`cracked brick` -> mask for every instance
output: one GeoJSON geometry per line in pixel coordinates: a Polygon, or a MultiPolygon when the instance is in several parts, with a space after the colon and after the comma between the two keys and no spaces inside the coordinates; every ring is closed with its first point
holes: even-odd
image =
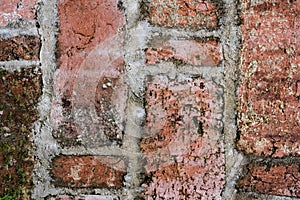
{"type": "Polygon", "coordinates": [[[81,144],[90,147],[101,146],[121,143],[124,126],[124,115],[125,109],[127,88],[123,78],[124,66],[124,61],[122,47],[124,40],[124,34],[122,30],[125,23],[125,17],[123,11],[118,9],[118,1],[114,0],[105,1],[99,0],[66,0],[58,2],[58,14],[60,21],[60,32],[58,36],[58,44],[59,70],[54,79],[55,100],[53,104],[52,117],[52,123],[55,128],[54,136],[62,145],[69,146],[81,144]]]}
{"type": "Polygon", "coordinates": [[[171,80],[164,76],[155,76],[150,78],[147,82],[146,101],[146,120],[144,128],[145,130],[140,145],[142,151],[144,155],[145,180],[142,186],[146,189],[143,195],[150,199],[198,199],[221,198],[221,193],[224,184],[225,168],[224,148],[221,133],[222,125],[221,121],[222,115],[222,89],[211,81],[207,81],[201,78],[197,78],[179,77],[175,80],[171,80]]]}

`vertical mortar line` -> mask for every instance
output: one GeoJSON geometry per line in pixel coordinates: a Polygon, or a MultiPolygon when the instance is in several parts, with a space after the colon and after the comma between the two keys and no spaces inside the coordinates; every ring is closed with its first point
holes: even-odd
{"type": "Polygon", "coordinates": [[[132,200],[139,196],[140,192],[142,166],[141,161],[142,156],[139,145],[142,132],[142,125],[145,113],[143,106],[143,95],[141,91],[144,85],[143,79],[144,77],[141,69],[143,66],[143,61],[141,57],[143,54],[141,50],[145,41],[145,31],[142,27],[141,22],[139,22],[140,12],[140,0],[123,0],[125,8],[126,20],[126,25],[125,44],[124,48],[125,56],[126,80],[129,90],[126,111],[126,121],[125,132],[123,140],[123,148],[124,156],[128,158],[128,165],[127,174],[125,178],[125,187],[122,200],[132,200]]]}
{"type": "Polygon", "coordinates": [[[141,155],[139,146],[139,142],[141,135],[141,129],[139,121],[143,121],[138,119],[139,113],[143,113],[143,110],[130,96],[127,104],[126,115],[127,116],[125,132],[123,143],[123,150],[124,154],[128,159],[128,167],[127,174],[125,179],[128,187],[128,189],[124,195],[124,199],[131,200],[138,196],[139,189],[138,189],[141,183],[140,179],[141,167],[140,160],[141,162],[141,155]]]}
{"type": "Polygon", "coordinates": [[[57,26],[56,28],[57,19],[56,0],[51,1],[45,0],[39,0],[37,10],[37,20],[41,27],[38,30],[41,40],[40,60],[41,64],[43,87],[43,93],[38,107],[40,118],[35,124],[35,134],[33,138],[34,144],[36,148],[35,152],[36,162],[34,169],[33,180],[34,186],[32,194],[32,199],[43,199],[49,194],[53,195],[57,194],[57,190],[50,183],[51,179],[49,172],[51,165],[50,161],[53,156],[58,153],[58,146],[52,136],[52,127],[50,121],[51,106],[53,95],[53,76],[56,69],[56,60],[55,55],[57,26]]]}
{"type": "Polygon", "coordinates": [[[238,1],[234,0],[224,0],[224,16],[222,19],[221,36],[221,40],[224,51],[224,62],[225,66],[223,83],[224,89],[224,100],[225,104],[224,109],[224,119],[223,117],[224,129],[225,152],[226,160],[226,183],[225,187],[223,191],[223,198],[227,200],[235,199],[236,190],[235,185],[239,175],[240,171],[240,166],[243,160],[242,154],[236,151],[235,146],[235,141],[237,133],[237,123],[236,119],[237,115],[237,103],[238,101],[236,92],[237,90],[237,83],[239,79],[238,75],[239,73],[239,62],[241,34],[240,33],[240,28],[238,24],[239,20],[238,11],[238,1]]]}

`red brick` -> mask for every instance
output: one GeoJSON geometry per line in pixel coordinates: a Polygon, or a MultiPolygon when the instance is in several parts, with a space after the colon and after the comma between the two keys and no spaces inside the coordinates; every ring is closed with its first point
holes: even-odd
{"type": "Polygon", "coordinates": [[[34,160],[32,153],[33,149],[32,140],[32,134],[33,124],[38,118],[38,114],[36,106],[42,91],[41,76],[40,69],[33,67],[29,67],[18,72],[10,72],[0,69],[0,150],[0,198],[6,195],[10,195],[17,199],[25,199],[29,198],[32,185],[32,176],[34,160]]]}
{"type": "Polygon", "coordinates": [[[40,39],[38,37],[34,36],[28,36],[24,35],[26,36],[19,36],[6,39],[0,38],[0,61],[19,60],[38,60],[39,58],[39,53],[41,45],[40,39]]]}
{"type": "Polygon", "coordinates": [[[238,184],[241,190],[248,191],[256,192],[266,194],[279,195],[295,197],[300,197],[300,174],[299,170],[300,164],[279,164],[268,166],[265,164],[250,164],[248,167],[248,171],[246,175],[240,180],[238,184]]]}
{"type": "Polygon", "coordinates": [[[108,196],[100,195],[84,195],[72,197],[72,196],[71,196],[64,195],[60,196],[56,198],[51,198],[51,200],[119,200],[119,198],[117,196],[113,195],[108,196]]]}
{"type": "Polygon", "coordinates": [[[238,124],[240,132],[240,137],[237,145],[238,149],[249,154],[264,155],[278,157],[291,155],[300,156],[300,110],[299,91],[300,69],[299,71],[300,55],[299,34],[295,34],[300,31],[300,23],[297,17],[300,11],[300,1],[266,1],[257,2],[243,1],[243,5],[242,20],[243,18],[242,31],[243,43],[241,73],[242,74],[241,83],[238,91],[239,103],[239,115],[238,124]]]}
{"type": "Polygon", "coordinates": [[[35,13],[36,15],[35,8],[36,0],[5,0],[1,2],[0,13],[0,26],[5,26],[12,22],[14,22],[20,20],[24,20],[31,21],[35,19],[35,13]]]}
{"type": "Polygon", "coordinates": [[[201,1],[193,0],[154,0],[149,2],[149,17],[151,24],[169,27],[189,28],[198,29],[205,28],[209,29],[217,27],[218,22],[218,15],[217,11],[221,4],[221,1],[217,3],[213,3],[212,1],[208,0],[201,1]]]}
{"type": "Polygon", "coordinates": [[[146,64],[150,65],[151,64],[155,64],[161,61],[170,61],[174,60],[183,62],[184,63],[193,65],[198,66],[215,66],[219,65],[223,58],[221,46],[218,41],[210,39],[206,41],[184,40],[155,40],[151,46],[146,50],[146,64]]]}
{"type": "Polygon", "coordinates": [[[59,156],[54,158],[52,162],[52,176],[54,180],[54,184],[57,186],[66,187],[77,187],[84,188],[88,187],[109,188],[121,188],[123,184],[123,177],[126,173],[126,168],[125,163],[123,159],[117,157],[99,156],[59,156]]]}
{"type": "Polygon", "coordinates": [[[58,12],[60,23],[60,33],[58,37],[59,63],[59,70],[54,79],[54,89],[58,99],[54,103],[52,113],[53,125],[56,131],[55,136],[61,144],[72,145],[78,142],[88,146],[99,146],[111,144],[111,141],[120,142],[122,136],[126,98],[126,86],[123,80],[124,62],[122,47],[124,40],[124,35],[122,29],[125,23],[124,13],[117,8],[118,0],[112,0],[104,1],[102,0],[65,0],[58,3],[58,12]]]}
{"type": "Polygon", "coordinates": [[[175,80],[170,80],[165,76],[156,76],[151,78],[147,81],[146,104],[146,112],[145,133],[140,143],[141,149],[144,155],[145,166],[144,167],[147,179],[143,185],[145,191],[143,195],[150,199],[197,199],[201,198],[206,199],[221,198],[221,194],[224,183],[225,166],[224,149],[221,135],[222,123],[219,121],[222,117],[222,90],[216,84],[211,81],[207,81],[201,78],[193,78],[179,77],[175,80]]]}

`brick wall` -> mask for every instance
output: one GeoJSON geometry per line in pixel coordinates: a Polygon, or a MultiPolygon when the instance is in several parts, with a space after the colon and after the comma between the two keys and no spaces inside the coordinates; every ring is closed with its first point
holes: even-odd
{"type": "Polygon", "coordinates": [[[0,187],[0,199],[103,200],[173,199],[177,200],[192,199],[284,199],[288,200],[300,198],[300,99],[300,58],[299,49],[300,37],[300,1],[266,0],[259,1],[211,0],[164,0],[139,1],[135,0],[4,0],[0,8],[0,187]]]}

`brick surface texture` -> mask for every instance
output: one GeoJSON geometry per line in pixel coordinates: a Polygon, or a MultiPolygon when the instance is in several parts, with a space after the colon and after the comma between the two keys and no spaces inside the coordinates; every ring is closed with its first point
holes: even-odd
{"type": "Polygon", "coordinates": [[[5,26],[16,21],[20,21],[24,20],[28,21],[36,19],[35,18],[36,12],[35,8],[36,0],[3,0],[2,2],[1,0],[0,15],[0,26],[5,26]]]}
{"type": "Polygon", "coordinates": [[[237,145],[239,149],[247,153],[266,156],[279,157],[291,155],[300,156],[300,112],[299,89],[300,72],[299,67],[300,60],[299,35],[300,23],[296,16],[298,16],[300,11],[300,6],[299,1],[294,1],[290,2],[277,0],[278,1],[264,1],[257,3],[246,1],[243,2],[242,26],[243,36],[242,64],[241,68],[242,78],[239,90],[239,118],[240,138],[237,145]]]}
{"type": "Polygon", "coordinates": [[[242,189],[250,191],[255,191],[255,192],[271,194],[278,195],[290,196],[295,197],[300,197],[300,190],[299,192],[300,181],[299,164],[282,164],[267,166],[264,164],[259,165],[257,164],[252,164],[248,166],[249,170],[248,175],[238,182],[242,189]]]}
{"type": "Polygon", "coordinates": [[[123,177],[126,173],[125,163],[121,158],[108,157],[82,156],[58,156],[53,161],[52,173],[54,180],[54,184],[58,186],[69,187],[88,187],[111,188],[121,188],[122,186],[123,177]]]}
{"type": "Polygon", "coordinates": [[[187,40],[163,40],[155,38],[152,45],[146,51],[146,64],[149,65],[158,63],[161,61],[175,61],[197,66],[215,66],[219,65],[222,60],[222,52],[220,44],[214,40],[203,41],[187,40]]]}
{"type": "Polygon", "coordinates": [[[282,199],[289,200],[300,197],[300,0],[292,0],[84,0],[2,0],[0,8],[0,200],[161,200],[282,199]]]}
{"type": "Polygon", "coordinates": [[[150,180],[143,185],[146,189],[145,195],[147,199],[207,199],[220,198],[221,193],[224,182],[224,152],[220,130],[222,127],[220,120],[222,116],[222,100],[220,96],[222,94],[222,90],[212,82],[208,82],[200,78],[195,79],[189,78],[179,78],[179,80],[173,81],[164,76],[150,77],[150,79],[147,85],[146,102],[146,112],[147,114],[145,127],[146,131],[144,138],[141,142],[141,148],[145,155],[145,171],[150,180]]]}
{"type": "Polygon", "coordinates": [[[24,35],[26,36],[21,36],[5,39],[0,39],[0,61],[19,60],[38,60],[39,58],[39,53],[41,44],[39,38],[34,36],[28,36],[24,35]]]}
{"type": "Polygon", "coordinates": [[[182,28],[187,27],[196,29],[207,28],[209,29],[214,28],[218,25],[218,19],[217,8],[222,2],[215,3],[208,1],[186,0],[174,0],[176,1],[168,0],[154,0],[149,2],[149,14],[150,22],[156,25],[164,26],[169,27],[178,27],[182,28]]]}
{"type": "Polygon", "coordinates": [[[31,175],[34,162],[32,153],[31,130],[33,128],[32,123],[38,119],[38,114],[35,106],[41,93],[41,74],[39,68],[31,67],[33,68],[24,69],[19,72],[13,72],[13,73],[2,70],[0,70],[0,132],[1,132],[0,139],[0,197],[6,194],[10,194],[16,199],[23,197],[30,196],[30,191],[32,183],[31,175]]]}
{"type": "Polygon", "coordinates": [[[122,136],[126,98],[125,99],[126,88],[122,76],[124,69],[124,61],[121,48],[124,38],[122,32],[118,30],[124,26],[125,21],[125,17],[122,11],[118,9],[116,0],[111,0],[104,3],[102,0],[90,1],[75,0],[77,1],[66,0],[58,3],[58,7],[60,23],[60,34],[58,35],[59,57],[59,72],[55,78],[55,89],[58,94],[58,99],[53,108],[52,116],[56,127],[56,136],[61,143],[65,145],[73,145],[79,142],[86,145],[102,146],[109,144],[113,141],[119,143],[122,136]],[[61,117],[61,121],[56,119],[61,117]],[[97,122],[93,121],[98,118],[97,122]]]}

